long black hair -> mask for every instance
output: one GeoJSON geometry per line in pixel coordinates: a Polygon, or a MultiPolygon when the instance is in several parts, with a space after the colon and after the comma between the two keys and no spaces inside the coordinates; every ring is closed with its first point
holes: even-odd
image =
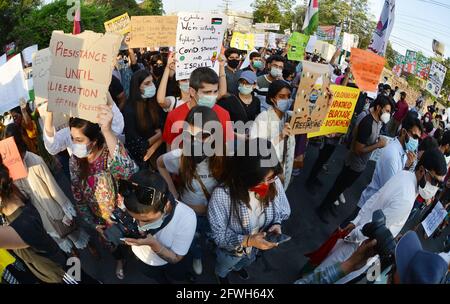
{"type": "Polygon", "coordinates": [[[130,94],[128,104],[133,107],[136,115],[138,130],[143,135],[147,133],[151,126],[155,129],[159,128],[160,120],[158,108],[159,106],[156,101],[155,96],[149,99],[144,99],[141,92],[140,87],[142,83],[147,77],[151,76],[154,81],[153,77],[147,70],[139,70],[133,74],[130,84],[130,94]]]}
{"type": "Polygon", "coordinates": [[[292,91],[292,87],[286,81],[282,80],[275,80],[270,84],[268,89],[267,98],[266,102],[270,105],[274,105],[273,100],[282,89],[287,88],[291,93],[292,91]]]}

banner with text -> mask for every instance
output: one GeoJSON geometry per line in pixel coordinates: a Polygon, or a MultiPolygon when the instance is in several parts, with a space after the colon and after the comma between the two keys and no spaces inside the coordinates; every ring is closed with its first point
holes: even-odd
{"type": "Polygon", "coordinates": [[[324,121],[318,132],[308,133],[308,138],[337,133],[346,134],[360,93],[359,89],[331,84],[330,88],[333,95],[332,104],[324,121]]]}
{"type": "Polygon", "coordinates": [[[336,32],[336,26],[318,26],[316,33],[316,37],[317,36],[319,40],[328,41],[333,41],[335,40],[336,32]]]}
{"type": "Polygon", "coordinates": [[[374,92],[377,91],[379,80],[385,64],[385,58],[378,55],[370,51],[353,48],[351,50],[350,62],[352,67],[351,70],[358,88],[362,91],[374,92]]]}
{"type": "Polygon", "coordinates": [[[303,68],[302,75],[295,101],[291,121],[291,126],[293,134],[302,134],[320,131],[321,126],[323,121],[326,117],[331,104],[331,96],[327,94],[330,84],[330,73],[328,65],[315,63],[307,61],[302,61],[303,68]]]}
{"type": "Polygon", "coordinates": [[[49,79],[48,84],[48,107],[49,111],[67,114],[72,117],[78,117],[97,123],[98,106],[107,103],[106,95],[108,91],[112,76],[113,62],[118,52],[122,39],[121,35],[114,33],[101,34],[87,31],[77,35],[65,34],[59,31],[53,31],[49,48],[52,54],[49,79]]]}
{"type": "Polygon", "coordinates": [[[129,46],[132,48],[149,47],[166,47],[175,46],[177,38],[177,32],[178,16],[131,16],[131,29],[129,46]]]}
{"type": "Polygon", "coordinates": [[[220,14],[198,13],[178,13],[178,25],[176,35],[176,79],[181,80],[189,78],[193,70],[199,67],[209,67],[219,73],[219,64],[218,59],[221,52],[224,34],[227,27],[227,19],[225,15],[220,14]]]}
{"type": "Polygon", "coordinates": [[[12,58],[0,67],[0,115],[7,111],[19,106],[19,101],[22,97],[27,100],[29,99],[29,94],[24,74],[22,62],[20,53],[12,58]]]}

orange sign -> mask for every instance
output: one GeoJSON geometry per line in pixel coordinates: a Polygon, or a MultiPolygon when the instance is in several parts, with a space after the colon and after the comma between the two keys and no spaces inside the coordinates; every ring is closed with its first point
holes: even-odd
{"type": "Polygon", "coordinates": [[[2,158],[3,164],[8,168],[10,177],[14,180],[16,180],[27,177],[27,170],[26,170],[23,162],[13,137],[10,137],[1,141],[0,142],[0,154],[2,158]]]}
{"type": "Polygon", "coordinates": [[[352,48],[351,51],[350,64],[351,62],[351,70],[355,80],[356,84],[361,91],[376,92],[377,88],[382,71],[385,64],[385,58],[378,55],[372,52],[355,48],[352,48]]]}

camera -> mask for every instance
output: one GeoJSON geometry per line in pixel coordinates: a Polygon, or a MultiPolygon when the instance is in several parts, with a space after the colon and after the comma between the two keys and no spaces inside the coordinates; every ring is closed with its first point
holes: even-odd
{"type": "Polygon", "coordinates": [[[145,238],[145,235],[143,235],[139,232],[137,223],[134,218],[125,211],[119,208],[116,208],[111,215],[111,220],[115,223],[103,232],[107,240],[116,246],[121,245],[121,238],[132,238],[136,239],[141,238],[145,238]]]}
{"type": "Polygon", "coordinates": [[[362,229],[362,234],[370,239],[374,239],[378,242],[375,247],[375,250],[380,257],[382,265],[388,265],[392,263],[395,255],[396,242],[391,232],[386,226],[386,219],[384,213],[380,210],[376,210],[372,216],[372,222],[365,225],[362,229]]]}

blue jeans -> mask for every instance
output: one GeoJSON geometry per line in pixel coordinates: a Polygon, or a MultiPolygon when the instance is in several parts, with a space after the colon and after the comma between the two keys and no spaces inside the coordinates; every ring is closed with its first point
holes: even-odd
{"type": "Polygon", "coordinates": [[[238,271],[248,266],[254,262],[256,258],[255,249],[252,250],[252,254],[249,256],[245,255],[239,256],[235,256],[228,252],[220,248],[217,248],[216,253],[216,257],[215,274],[222,278],[225,278],[229,272],[234,271],[238,271]]]}
{"type": "Polygon", "coordinates": [[[210,230],[210,226],[206,216],[198,216],[197,214],[197,221],[196,232],[193,239],[190,249],[192,253],[193,258],[196,259],[201,259],[202,255],[201,241],[202,237],[206,237],[206,235],[210,230]]]}

